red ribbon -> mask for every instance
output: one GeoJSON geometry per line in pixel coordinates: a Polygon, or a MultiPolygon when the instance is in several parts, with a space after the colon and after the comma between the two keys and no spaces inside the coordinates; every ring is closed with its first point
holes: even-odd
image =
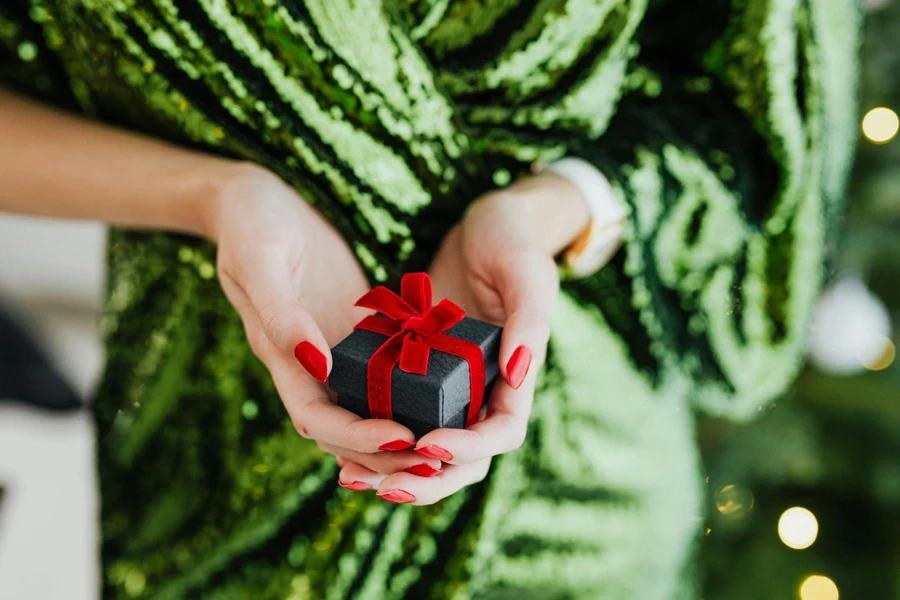
{"type": "Polygon", "coordinates": [[[383,314],[367,316],[354,327],[390,336],[372,355],[367,366],[369,417],[392,419],[391,374],[395,365],[405,372],[426,375],[431,348],[462,358],[468,363],[470,376],[470,401],[466,423],[466,428],[477,422],[483,399],[485,383],[484,353],[477,344],[450,336],[443,333],[465,318],[463,309],[446,298],[432,307],[432,285],[427,273],[410,273],[402,276],[400,297],[383,285],[372,289],[356,302],[356,306],[372,309],[383,314]]]}

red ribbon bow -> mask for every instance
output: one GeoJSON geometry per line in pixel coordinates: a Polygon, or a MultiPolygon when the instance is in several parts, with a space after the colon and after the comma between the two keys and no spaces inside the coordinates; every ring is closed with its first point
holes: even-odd
{"type": "Polygon", "coordinates": [[[465,359],[469,366],[470,382],[470,402],[467,414],[466,427],[477,422],[483,398],[485,383],[484,353],[477,344],[450,336],[444,333],[464,318],[464,310],[446,298],[432,307],[432,285],[427,273],[410,273],[402,276],[400,296],[382,285],[369,291],[356,302],[356,306],[372,309],[383,314],[366,316],[354,329],[362,329],[390,336],[372,355],[367,366],[369,417],[392,419],[391,374],[395,365],[405,372],[426,375],[431,348],[465,359]]]}

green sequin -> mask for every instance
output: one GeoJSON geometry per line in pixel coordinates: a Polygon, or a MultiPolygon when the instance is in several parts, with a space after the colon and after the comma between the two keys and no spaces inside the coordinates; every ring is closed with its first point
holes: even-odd
{"type": "Polygon", "coordinates": [[[858,8],[853,0],[736,0],[688,7],[701,15],[683,30],[679,3],[641,0],[544,0],[520,5],[507,0],[334,1],[18,0],[0,5],[0,79],[89,116],[115,115],[117,123],[268,167],[293,186],[341,231],[372,281],[396,283],[401,272],[425,268],[444,234],[473,199],[561,156],[581,156],[605,172],[629,211],[624,248],[595,276],[566,283],[554,310],[548,364],[541,374],[528,436],[521,449],[495,459],[487,479],[430,507],[396,506],[337,486],[335,460],[296,433],[266,370],[247,345],[241,322],[217,285],[214,247],[183,236],[112,230],[109,249],[110,277],[104,328],[110,362],[95,405],[102,496],[103,586],[107,598],[307,599],[476,598],[631,598],[667,600],[692,588],[689,566],[702,497],[690,410],[698,408],[732,418],[752,418],[785,388],[799,367],[810,309],[823,277],[824,247],[840,212],[854,132],[858,8]]]}

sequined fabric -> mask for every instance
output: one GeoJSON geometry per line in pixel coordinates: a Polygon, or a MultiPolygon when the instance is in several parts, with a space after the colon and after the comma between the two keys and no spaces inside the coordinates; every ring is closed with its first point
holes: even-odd
{"type": "Polygon", "coordinates": [[[214,152],[258,162],[280,175],[321,211],[349,241],[374,283],[426,265],[442,235],[474,197],[529,172],[530,165],[568,155],[585,157],[604,171],[630,210],[625,248],[592,278],[566,283],[553,317],[548,367],[543,371],[528,437],[522,449],[496,459],[486,480],[431,507],[398,506],[336,486],[336,463],[294,432],[265,370],[245,344],[240,321],[217,287],[213,247],[187,237],[117,231],[111,235],[108,311],[104,322],[110,361],[96,405],[102,498],[104,592],[107,598],[357,598],[574,598],[641,599],[694,598],[691,558],[703,508],[691,415],[695,408],[739,419],[754,417],[784,389],[799,368],[810,309],[821,282],[853,148],[858,17],[853,0],[737,0],[712,3],[665,0],[318,0],[8,0],[0,6],[0,78],[9,85],[91,117],[214,152]]]}

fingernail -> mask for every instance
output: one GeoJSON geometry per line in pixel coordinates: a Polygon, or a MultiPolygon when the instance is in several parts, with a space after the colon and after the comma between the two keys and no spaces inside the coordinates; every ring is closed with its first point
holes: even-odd
{"type": "Polygon", "coordinates": [[[352,491],[359,491],[371,489],[372,487],[371,485],[365,482],[356,480],[346,483],[338,479],[338,483],[343,487],[352,491]]]}
{"type": "Polygon", "coordinates": [[[437,469],[426,463],[421,463],[405,468],[404,471],[422,477],[431,477],[441,473],[443,469],[438,467],[437,469]]]}
{"type": "Polygon", "coordinates": [[[423,456],[444,461],[448,461],[452,459],[452,454],[448,451],[436,445],[427,445],[422,447],[418,447],[413,450],[423,456]]]}
{"type": "Polygon", "coordinates": [[[516,348],[508,362],[506,370],[508,383],[512,388],[517,389],[520,387],[528,372],[532,358],[532,353],[526,346],[521,345],[516,348]]]}
{"type": "Polygon", "coordinates": [[[415,441],[410,441],[401,439],[397,439],[387,443],[383,444],[378,447],[379,450],[388,451],[398,451],[407,449],[415,445],[415,441]]]}
{"type": "Polygon", "coordinates": [[[386,492],[377,492],[377,495],[382,498],[391,502],[398,503],[407,503],[415,501],[415,496],[407,491],[400,489],[394,489],[386,492]]]}
{"type": "Polygon", "coordinates": [[[302,341],[295,346],[294,351],[294,356],[301,364],[314,378],[323,383],[327,380],[327,361],[325,355],[308,341],[302,341]]]}

